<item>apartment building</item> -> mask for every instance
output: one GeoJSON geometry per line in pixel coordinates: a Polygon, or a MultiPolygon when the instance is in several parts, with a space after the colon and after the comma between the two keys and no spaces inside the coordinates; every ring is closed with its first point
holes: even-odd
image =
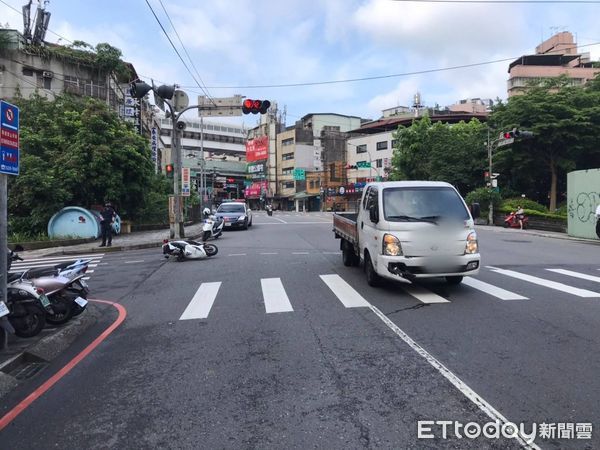
{"type": "Polygon", "coordinates": [[[558,33],[546,40],[536,47],[536,54],[521,56],[510,64],[508,69],[509,77],[507,83],[508,97],[524,92],[531,83],[538,83],[550,78],[555,78],[562,75],[566,75],[573,85],[582,85],[600,73],[600,65],[591,61],[589,53],[579,53],[572,34],[566,31],[558,33]]]}

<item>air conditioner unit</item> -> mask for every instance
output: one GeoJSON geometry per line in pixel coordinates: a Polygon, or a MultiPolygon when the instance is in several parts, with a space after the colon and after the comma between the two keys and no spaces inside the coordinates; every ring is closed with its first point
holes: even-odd
{"type": "Polygon", "coordinates": [[[49,71],[43,71],[42,74],[43,78],[53,78],[53,72],[49,71]]]}

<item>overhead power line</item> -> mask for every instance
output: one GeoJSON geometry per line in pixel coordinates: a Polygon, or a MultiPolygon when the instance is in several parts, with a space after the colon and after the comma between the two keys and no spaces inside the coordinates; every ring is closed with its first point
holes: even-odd
{"type": "Polygon", "coordinates": [[[151,5],[148,0],[145,0],[146,3],[160,27],[163,32],[167,38],[173,49],[192,78],[200,88],[204,92],[206,96],[210,98],[207,92],[202,88],[200,84],[192,72],[176,47],[173,42],[151,5]]]}
{"type": "MultiPolygon", "coordinates": [[[[304,82],[280,84],[262,85],[219,86],[212,86],[206,87],[212,89],[242,89],[265,88],[281,88],[337,84],[355,82],[367,81],[408,76],[448,71],[466,68],[488,65],[504,62],[513,61],[527,55],[522,55],[513,57],[475,63],[452,66],[441,68],[437,68],[393,74],[337,80],[333,80],[309,82],[304,82]]],[[[591,44],[581,45],[563,49],[568,50],[600,45],[600,41],[591,44]]],[[[181,86],[184,88],[190,87],[188,86],[181,86]]]]}
{"type": "Polygon", "coordinates": [[[191,65],[199,79],[201,83],[198,83],[198,87],[202,90],[215,106],[216,106],[209,93],[207,89],[205,89],[205,84],[200,75],[198,70],[195,65],[186,48],[182,41],[176,28],[171,19],[169,14],[164,6],[162,0],[158,0],[168,20],[176,35],[178,40],[186,55],[191,65]]]}

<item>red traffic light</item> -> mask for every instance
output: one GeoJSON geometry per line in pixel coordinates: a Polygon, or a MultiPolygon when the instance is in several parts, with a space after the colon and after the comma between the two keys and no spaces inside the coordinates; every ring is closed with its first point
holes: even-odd
{"type": "Polygon", "coordinates": [[[267,100],[245,99],[242,105],[242,111],[245,115],[250,113],[255,114],[261,113],[259,114],[265,114],[270,106],[270,102],[267,100]]]}
{"type": "Polygon", "coordinates": [[[171,164],[167,164],[166,167],[166,172],[172,172],[173,170],[173,165],[171,164]]]}
{"type": "Polygon", "coordinates": [[[510,132],[505,132],[503,133],[504,139],[509,139],[514,138],[514,134],[511,130],[510,132]]]}

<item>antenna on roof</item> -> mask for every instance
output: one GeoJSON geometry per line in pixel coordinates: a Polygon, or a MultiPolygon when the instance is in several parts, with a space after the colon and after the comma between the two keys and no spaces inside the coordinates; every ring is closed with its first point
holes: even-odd
{"type": "Polygon", "coordinates": [[[31,8],[32,0],[28,0],[30,1],[25,5],[22,8],[23,23],[24,27],[23,36],[28,43],[31,39],[31,8]]]}
{"type": "Polygon", "coordinates": [[[44,6],[38,5],[36,13],[35,24],[32,41],[35,44],[43,44],[45,37],[48,27],[51,14],[50,12],[45,10],[45,8],[49,2],[49,0],[44,0],[44,6]]]}

